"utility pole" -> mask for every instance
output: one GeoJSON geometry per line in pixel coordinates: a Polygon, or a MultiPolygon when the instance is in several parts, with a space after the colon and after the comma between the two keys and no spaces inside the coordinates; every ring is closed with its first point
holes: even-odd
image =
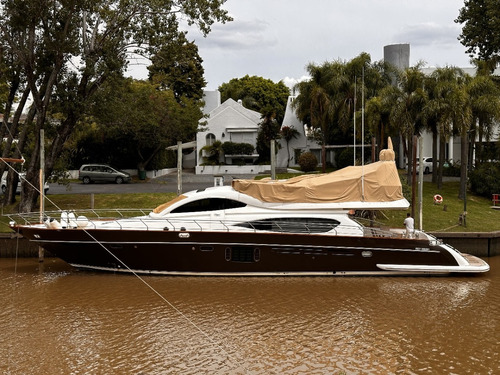
{"type": "MultiPolygon", "coordinates": [[[[40,162],[39,179],[39,183],[40,189],[39,187],[40,197],[40,223],[43,223],[44,215],[44,203],[45,195],[44,187],[45,181],[44,174],[45,154],[44,156],[45,151],[44,146],[44,129],[40,129],[40,162]]],[[[38,250],[39,256],[39,262],[44,262],[44,249],[40,245],[38,250]]]]}
{"type": "Polygon", "coordinates": [[[178,157],[177,164],[177,178],[178,184],[177,191],[177,195],[181,195],[182,193],[182,141],[178,141],[177,144],[177,154],[178,152],[177,159],[178,157]]]}
{"type": "Polygon", "coordinates": [[[272,139],[270,145],[271,156],[270,154],[271,162],[271,178],[272,180],[276,180],[276,164],[275,141],[276,140],[272,139]]]}

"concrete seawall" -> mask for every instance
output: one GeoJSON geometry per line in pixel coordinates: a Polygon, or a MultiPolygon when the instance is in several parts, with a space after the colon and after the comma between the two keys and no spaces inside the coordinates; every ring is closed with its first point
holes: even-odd
{"type": "MultiPolygon", "coordinates": [[[[449,244],[462,252],[482,257],[488,257],[500,255],[500,231],[495,232],[477,232],[461,233],[439,232],[430,233],[449,244]]],[[[17,257],[38,257],[38,246],[30,242],[25,238],[14,233],[0,233],[0,258],[17,257]]],[[[45,256],[49,257],[51,255],[46,251],[45,256]]]]}
{"type": "Polygon", "coordinates": [[[437,232],[429,233],[442,240],[444,242],[454,247],[460,251],[469,254],[484,257],[488,257],[500,255],[500,231],[494,232],[437,232]]]}
{"type": "Polygon", "coordinates": [[[0,233],[0,258],[28,257],[38,257],[38,245],[29,241],[25,238],[15,233],[0,233]]]}

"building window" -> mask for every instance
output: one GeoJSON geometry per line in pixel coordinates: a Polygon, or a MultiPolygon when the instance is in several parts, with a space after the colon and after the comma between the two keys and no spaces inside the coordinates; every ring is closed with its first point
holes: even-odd
{"type": "Polygon", "coordinates": [[[206,135],[206,145],[208,146],[212,146],[213,144],[216,140],[216,138],[214,134],[210,133],[206,135]]]}

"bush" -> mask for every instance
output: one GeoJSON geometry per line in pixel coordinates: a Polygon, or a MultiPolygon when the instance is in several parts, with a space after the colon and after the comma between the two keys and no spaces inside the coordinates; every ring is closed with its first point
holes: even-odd
{"type": "Polygon", "coordinates": [[[471,191],[478,195],[484,196],[490,199],[492,194],[500,193],[500,180],[498,177],[500,174],[500,163],[496,162],[490,163],[483,163],[477,168],[470,172],[470,183],[471,191]]]}
{"type": "Polygon", "coordinates": [[[354,153],[354,149],[349,147],[350,148],[346,148],[339,153],[336,162],[337,160],[337,169],[341,169],[348,166],[352,166],[353,164],[354,153]]]}
{"type": "Polygon", "coordinates": [[[224,152],[224,154],[229,155],[250,155],[252,154],[254,150],[254,146],[248,143],[225,142],[224,142],[222,145],[222,148],[224,152]]]}
{"type": "Polygon", "coordinates": [[[443,170],[443,176],[454,177],[460,177],[461,171],[461,167],[460,162],[456,162],[458,163],[448,163],[444,165],[443,170]]]}
{"type": "Polygon", "coordinates": [[[305,152],[300,155],[298,161],[300,168],[303,172],[307,172],[314,171],[318,165],[318,161],[316,157],[313,153],[309,152],[305,152]]]}

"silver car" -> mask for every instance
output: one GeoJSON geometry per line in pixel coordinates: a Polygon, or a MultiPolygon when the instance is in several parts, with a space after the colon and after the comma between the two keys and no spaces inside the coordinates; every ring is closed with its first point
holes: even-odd
{"type": "Polygon", "coordinates": [[[130,181],[131,177],[128,173],[117,170],[107,165],[101,164],[86,164],[81,166],[79,170],[79,178],[84,184],[88,184],[92,182],[113,182],[119,184],[130,181]]]}

